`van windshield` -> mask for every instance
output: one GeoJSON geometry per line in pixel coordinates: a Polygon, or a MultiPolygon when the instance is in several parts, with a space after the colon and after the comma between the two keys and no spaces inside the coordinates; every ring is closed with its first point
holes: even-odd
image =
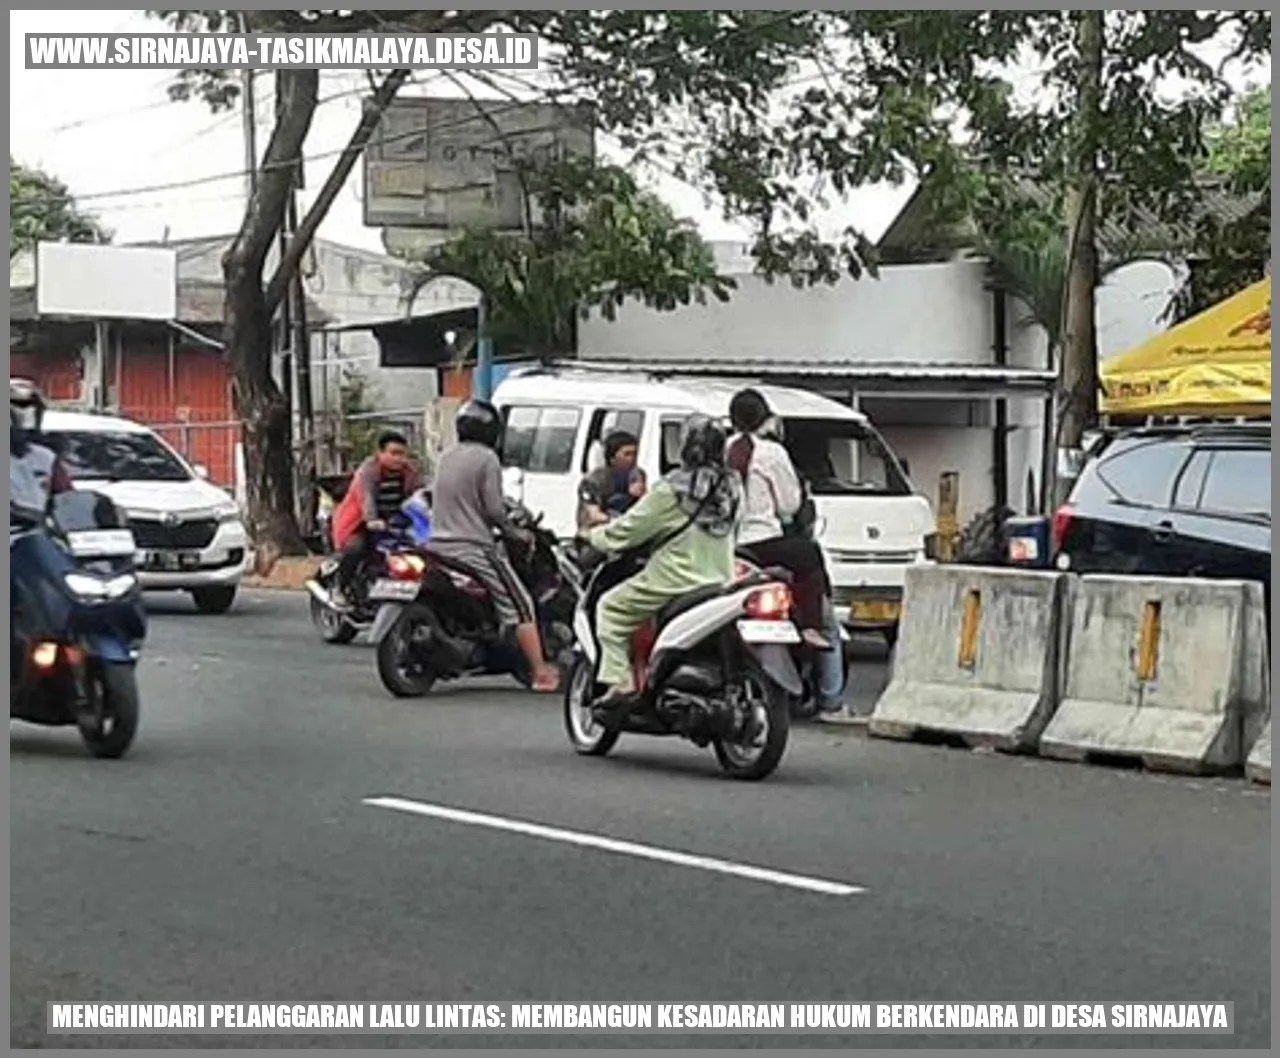
{"type": "Polygon", "coordinates": [[[913,491],[897,460],[876,432],[854,421],[836,419],[788,418],[784,420],[785,444],[799,474],[816,496],[855,495],[907,496],[913,491]]]}

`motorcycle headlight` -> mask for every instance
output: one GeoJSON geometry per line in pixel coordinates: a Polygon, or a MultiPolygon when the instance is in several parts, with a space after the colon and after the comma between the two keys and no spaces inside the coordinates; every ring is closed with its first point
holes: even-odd
{"type": "Polygon", "coordinates": [[[125,574],[109,578],[101,578],[78,572],[66,574],[64,581],[69,590],[75,594],[87,599],[116,599],[125,595],[137,584],[136,577],[132,574],[125,574]]]}

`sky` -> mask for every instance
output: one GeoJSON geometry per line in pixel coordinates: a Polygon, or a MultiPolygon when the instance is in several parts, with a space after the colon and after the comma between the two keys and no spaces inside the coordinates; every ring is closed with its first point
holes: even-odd
{"type": "MultiPolygon", "coordinates": [[[[236,173],[243,169],[244,143],[240,110],[213,115],[202,102],[170,103],[164,90],[174,74],[158,70],[28,70],[24,68],[24,33],[108,33],[165,31],[162,24],[137,11],[12,11],[11,16],[11,154],[22,164],[43,169],[68,185],[86,211],[94,212],[115,234],[116,243],[227,234],[237,230],[244,201],[244,178],[234,176],[180,189],[123,195],[108,193],[236,173]]],[[[363,72],[322,73],[321,100],[307,141],[306,154],[316,155],[341,149],[358,120],[361,94],[368,90],[363,72]]],[[[747,229],[723,220],[715,206],[708,207],[701,191],[659,173],[642,179],[681,215],[695,221],[709,241],[745,241],[747,229]]],[[[320,236],[345,245],[382,252],[381,229],[364,227],[362,216],[362,174],[358,165],[321,228],[320,236]]],[[[909,197],[910,189],[872,187],[852,194],[838,219],[862,227],[872,239],[879,236],[909,197]]],[[[257,97],[259,151],[266,145],[272,115],[271,77],[260,78],[257,97]]],[[[307,165],[307,191],[300,196],[304,210],[332,164],[332,157],[307,165]]],[[[447,86],[432,84],[432,91],[454,96],[447,86]]]]}
{"type": "MultiPolygon", "coordinates": [[[[237,229],[244,203],[244,142],[240,109],[214,116],[202,102],[172,103],[165,94],[174,72],[157,70],[25,70],[24,33],[107,33],[164,31],[164,25],[139,11],[11,11],[11,154],[21,163],[44,170],[67,184],[84,209],[98,216],[121,243],[229,234],[237,229]],[[198,180],[198,184],[169,190],[152,190],[156,186],[198,180]]],[[[309,156],[330,154],[306,166],[307,190],[300,197],[304,211],[357,122],[361,97],[368,92],[364,73],[352,71],[322,74],[321,99],[305,149],[309,156]]],[[[910,185],[896,188],[881,186],[859,189],[818,220],[824,229],[837,231],[851,224],[876,240],[910,197],[910,185]]],[[[636,175],[666,200],[678,214],[697,222],[705,238],[714,241],[747,241],[747,229],[725,220],[701,191],[659,172],[636,175]]],[[[383,251],[381,230],[362,224],[362,167],[357,166],[321,228],[322,238],[376,252],[383,251]]],[[[258,83],[258,149],[263,150],[269,135],[274,101],[270,75],[258,83]]],[[[436,74],[421,70],[414,77],[433,80],[432,93],[459,95],[436,74]]],[[[1016,90],[1035,92],[1035,70],[1025,69],[1015,77],[1016,90]]],[[[611,146],[606,138],[598,148],[607,157],[611,146]]]]}

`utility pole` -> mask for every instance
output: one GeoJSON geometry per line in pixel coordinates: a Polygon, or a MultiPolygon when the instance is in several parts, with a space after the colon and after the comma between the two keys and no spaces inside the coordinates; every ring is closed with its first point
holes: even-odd
{"type": "MultiPolygon", "coordinates": [[[[244,149],[245,187],[246,209],[256,188],[257,178],[255,72],[251,67],[241,71],[242,100],[241,105],[244,149]]],[[[249,33],[246,15],[241,11],[238,15],[240,32],[245,35],[249,33]]]]}
{"type": "MultiPolygon", "coordinates": [[[[301,263],[299,263],[280,306],[280,328],[282,381],[296,448],[299,454],[296,493],[300,501],[300,527],[304,535],[310,534],[315,518],[315,497],[314,422],[310,345],[306,314],[306,296],[301,263]]],[[[283,260],[296,233],[299,219],[297,197],[305,182],[304,164],[300,158],[291,169],[291,184],[278,240],[280,260],[283,260]]],[[[277,121],[283,107],[283,92],[277,92],[277,121]]]]}
{"type": "Polygon", "coordinates": [[[1097,239],[1098,185],[1098,128],[1101,118],[1104,11],[1098,10],[1075,11],[1080,64],[1072,183],[1068,197],[1068,272],[1064,318],[1064,338],[1059,382],[1061,407],[1057,447],[1060,464],[1055,474],[1054,505],[1064,502],[1077,468],[1084,433],[1096,425],[1098,378],[1095,294],[1098,280],[1097,239]]]}

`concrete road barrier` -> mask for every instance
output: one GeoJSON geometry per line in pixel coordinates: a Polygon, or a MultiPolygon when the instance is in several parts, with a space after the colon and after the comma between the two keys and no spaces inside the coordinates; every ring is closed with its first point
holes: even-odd
{"type": "Polygon", "coordinates": [[[1261,584],[1233,581],[1085,575],[1077,585],[1070,620],[1062,700],[1040,739],[1041,755],[1070,760],[1138,759],[1149,769],[1200,774],[1237,770],[1269,716],[1269,657],[1261,584]]]}
{"type": "Polygon", "coordinates": [[[876,704],[867,726],[870,735],[896,739],[951,738],[972,746],[986,746],[1010,752],[1032,752],[1057,705],[1061,674],[1063,617],[1075,579],[1069,574],[942,565],[907,568],[902,615],[891,680],[876,704]]]}
{"type": "Polygon", "coordinates": [[[1271,785],[1271,726],[1269,721],[1261,735],[1254,745],[1246,761],[1246,773],[1251,780],[1262,784],[1271,785]]]}

